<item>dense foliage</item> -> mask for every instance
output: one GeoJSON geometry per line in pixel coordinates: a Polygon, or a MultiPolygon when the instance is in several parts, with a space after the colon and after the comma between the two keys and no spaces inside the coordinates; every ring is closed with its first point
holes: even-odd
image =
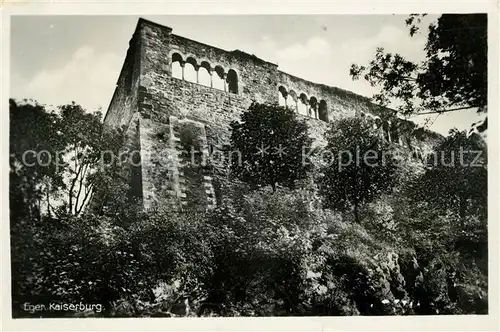
{"type": "MultiPolygon", "coordinates": [[[[108,132],[92,117],[83,116],[78,105],[71,105],[73,114],[53,113],[38,105],[22,104],[11,100],[11,151],[10,214],[13,317],[108,316],[163,317],[182,316],[395,315],[457,313],[487,313],[487,239],[485,169],[456,166],[451,173],[431,163],[421,176],[410,178],[396,177],[400,190],[397,195],[381,189],[359,201],[357,216],[337,205],[327,204],[330,196],[319,190],[315,181],[305,181],[299,186],[255,186],[254,179],[221,172],[213,178],[222,194],[216,209],[193,213],[177,213],[160,210],[145,213],[135,205],[126,181],[127,167],[96,167],[86,178],[93,182],[95,199],[79,213],[69,209],[67,179],[73,179],[69,166],[56,171],[54,165],[31,167],[19,164],[23,149],[38,149],[37,143],[53,153],[68,147],[88,145],[98,154],[109,147],[95,143],[111,134],[118,143],[122,134],[108,132]],[[90,309],[82,312],[58,311],[28,312],[24,304],[75,303],[102,304],[103,310],[90,309]],[[97,135],[81,135],[81,143],[73,133],[77,128],[60,129],[59,121],[66,116],[79,117],[83,129],[88,119],[97,135]],[[60,197],[60,208],[48,209],[41,202],[46,201],[44,183],[51,183],[50,197],[60,197]],[[453,200],[463,197],[467,203],[465,209],[454,209],[453,200]],[[428,186],[439,178],[443,184],[428,186]]],[[[454,131],[439,148],[449,152],[463,145],[469,148],[481,147],[475,139],[454,131]]],[[[371,142],[376,138],[361,125],[347,121],[331,127],[344,130],[359,130],[354,143],[371,142]]],[[[333,129],[328,139],[331,145],[346,148],[345,135],[333,129]]],[[[369,176],[363,180],[366,185],[379,179],[369,176]]],[[[254,130],[259,131],[258,119],[253,119],[254,130]]],[[[117,151],[123,148],[123,143],[112,146],[117,151]]]]}
{"type": "Polygon", "coordinates": [[[397,176],[396,171],[397,166],[388,144],[378,130],[373,129],[373,125],[356,117],[339,120],[333,124],[326,135],[327,145],[324,154],[330,157],[326,159],[320,186],[320,190],[325,199],[325,206],[343,210],[353,209],[356,222],[358,219],[358,211],[360,205],[371,201],[383,192],[390,191],[394,185],[397,176]]]}

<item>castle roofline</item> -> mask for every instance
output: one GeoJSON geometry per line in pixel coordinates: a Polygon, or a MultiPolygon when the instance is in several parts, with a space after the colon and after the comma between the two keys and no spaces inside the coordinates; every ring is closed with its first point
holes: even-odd
{"type": "MultiPolygon", "coordinates": [[[[277,67],[278,65],[274,63],[270,62],[258,57],[254,54],[250,54],[241,50],[236,49],[231,51],[218,47],[208,44],[183,36],[176,34],[171,34],[177,37],[208,47],[221,51],[231,54],[235,56],[243,56],[265,63],[273,65],[277,67]]],[[[141,23],[152,25],[168,31],[170,34],[173,30],[171,27],[154,22],[140,17],[137,24],[136,31],[140,27],[141,23]]]]}
{"type": "MultiPolygon", "coordinates": [[[[183,36],[176,34],[172,34],[177,37],[200,44],[201,45],[215,49],[235,55],[240,55],[248,57],[255,60],[259,61],[279,67],[277,63],[270,62],[258,57],[254,54],[250,54],[241,50],[237,49],[230,51],[205,43],[183,36]]],[[[325,84],[321,83],[314,82],[283,71],[279,69],[280,72],[300,80],[323,87],[329,89],[334,89],[351,96],[359,99],[362,101],[373,104],[370,98],[338,87],[325,84]]],[[[156,26],[162,29],[168,30],[168,32],[172,32],[173,30],[171,27],[157,23],[153,21],[140,17],[137,25],[136,30],[140,27],[141,23],[143,23],[156,26]]],[[[385,108],[390,110],[396,112],[389,108],[385,108]]]]}
{"type": "Polygon", "coordinates": [[[173,29],[171,27],[157,23],[153,21],[140,17],[136,26],[136,32],[141,25],[141,23],[143,23],[156,26],[162,29],[165,29],[169,31],[170,33],[173,29]]]}
{"type": "MultiPolygon", "coordinates": [[[[360,99],[361,101],[376,105],[376,104],[373,103],[369,97],[362,95],[356,93],[345,89],[330,85],[325,84],[323,83],[319,83],[305,79],[301,77],[297,76],[281,70],[278,70],[279,72],[296,79],[301,80],[308,83],[316,85],[322,88],[338,90],[336,91],[343,93],[352,97],[360,99]]],[[[385,107],[385,109],[388,109],[392,111],[397,112],[389,107],[385,107]]]]}
{"type": "MultiPolygon", "coordinates": [[[[192,39],[187,37],[173,33],[171,34],[175,36],[198,44],[234,55],[238,56],[242,56],[278,67],[280,66],[275,63],[267,61],[252,54],[236,49],[231,51],[192,39]]],[[[294,78],[328,89],[332,89],[350,96],[359,100],[366,103],[373,104],[370,98],[338,87],[325,84],[321,83],[314,82],[295,75],[290,74],[281,70],[277,70],[280,72],[294,78]]],[[[170,34],[173,30],[171,27],[157,23],[153,21],[140,17],[137,26],[136,31],[140,26],[142,22],[149,25],[153,25],[162,29],[167,30],[170,34]]],[[[393,112],[397,112],[390,108],[386,107],[384,108],[393,112]]]]}
{"type": "MultiPolygon", "coordinates": [[[[290,74],[281,70],[277,71],[281,73],[298,80],[318,86],[325,89],[332,90],[336,93],[341,93],[358,100],[365,103],[370,106],[370,111],[376,115],[381,115],[380,111],[389,111],[392,116],[396,116],[399,122],[400,121],[407,124],[413,126],[417,126],[417,124],[410,120],[398,117],[397,117],[398,111],[390,107],[377,104],[373,102],[371,98],[351,91],[334,86],[329,85],[321,83],[317,83],[303,78],[295,75],[290,74]]],[[[419,128],[427,134],[435,138],[443,138],[444,136],[436,132],[426,128],[419,128]]]]}
{"type": "MultiPolygon", "coordinates": [[[[373,102],[371,98],[345,89],[330,85],[314,82],[295,75],[290,74],[281,70],[277,69],[277,71],[291,77],[327,90],[331,90],[357,100],[370,106],[370,110],[377,115],[382,115],[380,114],[376,114],[383,110],[391,112],[393,116],[398,114],[398,112],[390,107],[379,105],[373,102]]],[[[245,57],[252,60],[268,64],[279,68],[278,64],[270,62],[256,56],[237,49],[230,51],[183,36],[172,33],[173,29],[168,26],[140,17],[135,30],[136,33],[142,24],[154,26],[166,31],[176,37],[210,48],[230,54],[237,57],[245,57]]],[[[428,129],[422,128],[426,133],[432,136],[443,137],[440,134],[428,129]]],[[[414,121],[399,118],[399,120],[409,124],[415,125],[414,121]]]]}

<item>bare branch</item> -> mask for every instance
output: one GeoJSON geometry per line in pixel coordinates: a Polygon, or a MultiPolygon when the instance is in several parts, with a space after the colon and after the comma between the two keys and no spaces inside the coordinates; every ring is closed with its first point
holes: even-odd
{"type": "Polygon", "coordinates": [[[432,111],[420,113],[415,114],[414,116],[424,115],[431,114],[439,114],[444,113],[457,111],[469,109],[482,107],[486,105],[474,105],[472,106],[467,106],[454,108],[445,110],[437,111],[432,111]]]}
{"type": "Polygon", "coordinates": [[[84,186],[83,181],[85,180],[87,172],[89,168],[90,167],[88,163],[85,163],[83,169],[82,173],[80,175],[78,192],[77,193],[75,203],[75,209],[78,209],[78,206],[80,198],[82,187],[84,186]]]}
{"type": "MultiPolygon", "coordinates": [[[[75,187],[77,181],[82,170],[83,166],[83,164],[80,164],[78,168],[77,166],[75,172],[75,177],[72,179],[71,184],[69,190],[69,212],[72,213],[73,209],[73,191],[75,187]]],[[[76,161],[75,159],[75,163],[76,165],[76,161]]]]}

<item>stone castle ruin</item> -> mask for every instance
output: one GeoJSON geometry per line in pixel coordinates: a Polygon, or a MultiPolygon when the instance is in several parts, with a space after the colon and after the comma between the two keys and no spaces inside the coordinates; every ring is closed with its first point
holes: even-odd
{"type": "Polygon", "coordinates": [[[129,141],[129,148],[139,151],[140,163],[131,167],[131,184],[134,194],[141,198],[145,209],[167,204],[173,208],[212,207],[216,205],[216,197],[210,167],[202,163],[187,163],[189,156],[184,151],[193,147],[201,159],[209,154],[209,147],[226,142],[229,136],[229,123],[238,118],[253,102],[285,105],[294,109],[308,124],[310,134],[318,146],[326,144],[323,135],[329,123],[342,118],[356,116],[364,117],[380,130],[385,139],[402,148],[411,149],[417,158],[428,152],[432,142],[439,135],[426,131],[417,140],[413,134],[416,127],[413,123],[395,117],[395,112],[373,105],[368,98],[335,87],[314,83],[280,71],[276,65],[239,50],[227,51],[174,34],[171,28],[140,18],[129,44],[129,48],[104,123],[110,126],[126,128],[129,141]]]}

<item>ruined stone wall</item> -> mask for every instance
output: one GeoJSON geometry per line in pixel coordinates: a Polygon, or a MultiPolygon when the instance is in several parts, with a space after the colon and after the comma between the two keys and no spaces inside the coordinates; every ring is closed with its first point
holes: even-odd
{"type": "MultiPolygon", "coordinates": [[[[218,66],[222,67],[227,74],[230,69],[237,71],[239,90],[238,94],[243,96],[247,101],[266,102],[278,102],[278,96],[271,87],[277,87],[277,65],[262,60],[256,57],[240,51],[233,51],[229,52],[210,46],[176,35],[171,35],[170,54],[177,52],[182,55],[184,60],[190,57],[194,58],[199,66],[203,62],[207,62],[212,69],[218,66]]],[[[171,61],[170,57],[167,61],[171,61]]]]}
{"type": "MultiPolygon", "coordinates": [[[[186,119],[203,126],[204,144],[217,145],[221,142],[226,142],[229,134],[229,122],[239,119],[239,114],[244,110],[245,100],[240,96],[202,86],[170,77],[159,80],[157,76],[148,89],[141,86],[140,110],[141,154],[143,169],[142,175],[143,181],[143,194],[145,198],[145,205],[149,206],[160,203],[162,204],[170,202],[172,206],[183,204],[189,206],[193,196],[185,197],[186,188],[176,177],[179,171],[179,167],[171,167],[169,157],[176,159],[177,154],[176,143],[168,140],[172,133],[172,119],[186,119]]],[[[191,178],[184,177],[185,174],[181,172],[181,181],[190,182],[191,178]]],[[[212,186],[208,181],[206,185],[207,190],[212,186]]],[[[207,193],[206,203],[212,195],[207,193]]]]}
{"type": "Polygon", "coordinates": [[[277,66],[241,52],[228,52],[172,34],[171,29],[147,22],[141,21],[136,32],[140,37],[140,43],[142,47],[138,105],[140,116],[140,123],[139,127],[142,165],[143,193],[146,206],[151,206],[160,202],[171,202],[173,206],[177,204],[190,205],[196,198],[210,202],[213,198],[213,190],[209,174],[203,174],[202,183],[206,199],[186,192],[194,193],[188,184],[193,181],[185,172],[180,171],[181,177],[179,183],[179,168],[167,166],[166,158],[169,153],[173,159],[178,157],[172,142],[164,141],[159,138],[166,131],[171,131],[171,119],[187,119],[202,124],[207,145],[217,145],[228,140],[230,122],[239,119],[239,115],[251,105],[252,101],[263,102],[277,102],[277,95],[272,87],[277,87],[277,66]],[[179,53],[184,60],[193,59],[196,65],[205,65],[212,69],[219,65],[226,74],[233,69],[238,75],[238,93],[233,93],[172,77],[172,53],[179,53]]]}
{"type": "MultiPolygon", "coordinates": [[[[331,122],[342,118],[364,114],[378,115],[379,108],[369,102],[368,98],[337,88],[311,82],[279,71],[278,66],[241,51],[227,51],[173,34],[172,29],[152,22],[140,19],[135,32],[105,121],[112,126],[129,125],[132,146],[139,147],[142,167],[136,171],[140,187],[146,208],[156,205],[184,206],[196,202],[213,202],[213,189],[210,176],[205,169],[200,172],[191,170],[192,178],[182,171],[182,158],[178,148],[184,144],[179,136],[179,125],[185,124],[193,130],[204,134],[197,134],[198,140],[207,145],[218,145],[228,141],[230,121],[239,119],[241,114],[254,102],[279,104],[279,89],[293,91],[298,95],[304,94],[309,101],[313,98],[326,104],[327,120],[331,122]],[[196,69],[204,67],[213,75],[228,75],[231,70],[237,74],[237,92],[226,87],[222,90],[174,77],[172,69],[174,58],[176,62],[192,64],[196,69]],[[204,189],[198,192],[192,185],[197,180],[204,189]]],[[[315,145],[325,145],[324,134],[328,126],[327,122],[304,115],[298,115],[307,121],[315,145]]],[[[420,139],[418,144],[426,144],[424,139],[420,139]]],[[[199,153],[206,153],[205,149],[200,149],[199,153]]]]}
{"type": "Polygon", "coordinates": [[[287,92],[293,91],[299,96],[304,93],[308,99],[315,97],[318,101],[325,100],[326,102],[328,114],[328,121],[334,121],[346,117],[355,116],[356,112],[361,110],[369,113],[369,109],[364,98],[337,88],[311,82],[283,72],[278,71],[278,85],[284,87],[287,92]]]}
{"type": "Polygon", "coordinates": [[[138,96],[137,91],[139,84],[139,79],[141,68],[141,62],[140,49],[141,51],[140,38],[135,32],[129,43],[129,47],[117,82],[115,91],[109,106],[104,120],[105,124],[116,127],[128,126],[131,122],[133,116],[137,109],[137,100],[138,96]]]}
{"type": "MultiPolygon", "coordinates": [[[[107,111],[104,121],[105,125],[116,128],[125,129],[127,140],[125,143],[125,148],[131,151],[140,151],[139,126],[140,116],[138,112],[138,93],[140,70],[140,49],[141,51],[140,39],[135,32],[129,43],[129,47],[117,82],[115,91],[107,111]]],[[[134,159],[132,163],[125,164],[122,175],[127,178],[130,183],[130,192],[131,196],[136,197],[142,200],[143,187],[142,178],[142,169],[140,161],[140,155],[131,155],[134,159]]]]}

